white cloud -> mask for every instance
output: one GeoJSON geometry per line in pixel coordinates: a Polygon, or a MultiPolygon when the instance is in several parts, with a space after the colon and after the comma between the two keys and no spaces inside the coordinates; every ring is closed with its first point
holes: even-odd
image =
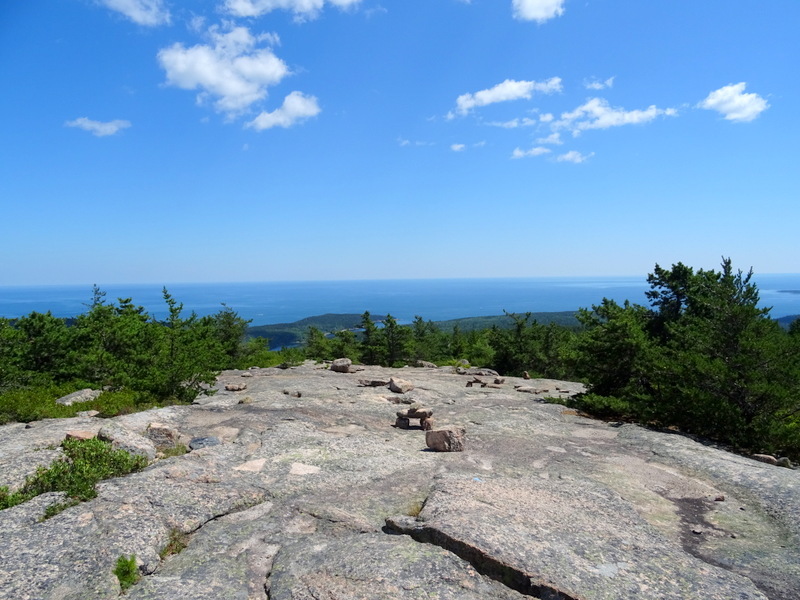
{"type": "Polygon", "coordinates": [[[545,114],[541,114],[539,118],[541,122],[548,123],[553,121],[554,119],[554,115],[550,113],[543,113],[545,114]]]}
{"type": "Polygon", "coordinates": [[[71,127],[76,127],[90,132],[96,136],[101,137],[113,135],[123,129],[130,127],[131,123],[126,120],[115,120],[108,122],[101,122],[92,120],[85,117],[81,117],[74,120],[65,122],[64,126],[71,127]]]}
{"type": "Polygon", "coordinates": [[[649,122],[660,116],[674,116],[678,114],[674,108],[660,109],[653,105],[644,110],[635,110],[627,111],[623,109],[611,107],[605,99],[599,98],[592,98],[571,112],[562,113],[561,118],[552,124],[553,129],[565,128],[572,131],[573,135],[578,136],[581,131],[593,129],[606,129],[612,127],[633,124],[640,124],[649,122]]]}
{"type": "Polygon", "coordinates": [[[548,20],[559,16],[563,14],[565,0],[512,0],[512,5],[514,18],[522,20],[530,20],[542,23],[548,20]]]}
{"type": "Polygon", "coordinates": [[[561,137],[560,132],[554,132],[547,137],[539,138],[535,141],[540,144],[550,144],[559,145],[563,144],[561,137]]]}
{"type": "Polygon", "coordinates": [[[453,144],[449,147],[455,152],[459,152],[463,151],[466,147],[466,145],[464,144],[453,144]]]}
{"type": "Polygon", "coordinates": [[[224,0],[224,10],[235,17],[257,17],[278,9],[288,10],[294,13],[296,20],[303,21],[316,18],[322,10],[326,3],[344,10],[359,4],[362,0],[224,0]]]}
{"type": "Polygon", "coordinates": [[[613,76],[603,81],[592,79],[584,82],[584,87],[587,89],[596,90],[600,90],[613,87],[615,77],[613,76]]]}
{"type": "Polygon", "coordinates": [[[307,96],[298,91],[293,91],[285,98],[281,107],[271,112],[263,112],[246,125],[260,131],[278,126],[288,128],[317,115],[321,112],[317,98],[313,96],[307,96]]]}
{"type": "Polygon", "coordinates": [[[698,106],[705,109],[714,110],[722,114],[726,120],[748,122],[753,120],[769,107],[768,102],[758,94],[752,93],[744,93],[746,82],[741,82],[737,84],[730,84],[710,93],[698,106]]]}
{"type": "Polygon", "coordinates": [[[200,90],[197,100],[200,104],[209,97],[214,98],[215,108],[232,116],[247,109],[254,103],[267,97],[267,87],[278,83],[290,72],[285,63],[268,48],[260,48],[256,46],[265,41],[269,43],[276,41],[274,34],[255,36],[245,27],[232,27],[226,32],[221,32],[215,25],[208,30],[211,44],[200,44],[187,48],[178,42],[159,51],[158,60],[164,70],[169,84],[186,90],[200,90]]]}
{"type": "Polygon", "coordinates": [[[467,93],[458,97],[456,101],[458,114],[465,115],[474,108],[500,102],[522,99],[530,99],[534,92],[539,92],[547,94],[562,91],[561,78],[553,77],[543,82],[507,80],[491,88],[482,90],[475,93],[467,93]]]}
{"type": "Polygon", "coordinates": [[[111,9],[121,13],[139,25],[150,26],[155,26],[163,24],[168,24],[170,21],[170,14],[164,5],[163,0],[97,0],[103,5],[111,9]]]}
{"type": "Polygon", "coordinates": [[[528,150],[523,150],[519,148],[515,148],[512,154],[511,158],[514,159],[520,159],[520,158],[537,156],[549,153],[552,151],[548,148],[539,146],[540,147],[535,147],[528,150]]]}
{"type": "Polygon", "coordinates": [[[188,28],[192,31],[196,33],[200,33],[205,28],[206,18],[203,16],[197,15],[193,15],[189,20],[187,24],[188,28]]]}
{"type": "Polygon", "coordinates": [[[508,121],[500,122],[490,122],[486,123],[487,125],[497,127],[508,129],[512,129],[522,127],[526,127],[535,125],[539,122],[533,119],[527,118],[516,118],[508,121]]]}
{"type": "Polygon", "coordinates": [[[593,152],[587,155],[584,155],[577,151],[573,150],[559,156],[555,158],[559,162],[571,162],[577,164],[583,163],[594,155],[593,152]]]}

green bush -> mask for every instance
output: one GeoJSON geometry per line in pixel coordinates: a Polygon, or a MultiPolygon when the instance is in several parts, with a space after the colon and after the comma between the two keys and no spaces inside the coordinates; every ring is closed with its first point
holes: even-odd
{"type": "Polygon", "coordinates": [[[81,440],[67,439],[61,444],[65,455],[51,464],[48,468],[39,467],[34,475],[30,476],[18,491],[10,493],[7,488],[0,488],[0,510],[19,504],[43,493],[61,491],[73,502],[59,505],[62,510],[76,501],[84,501],[96,497],[95,484],[102,480],[123,475],[145,468],[147,462],[144,457],[132,455],[122,450],[113,450],[110,443],[93,438],[89,440],[81,440]]]}
{"type": "Polygon", "coordinates": [[[88,410],[83,403],[71,406],[65,406],[54,403],[56,399],[80,389],[79,385],[67,383],[58,385],[50,383],[45,385],[19,389],[10,390],[0,393],[0,424],[12,422],[27,422],[39,420],[46,418],[61,418],[72,417],[80,410],[88,410]]]}
{"type": "Polygon", "coordinates": [[[57,404],[55,400],[73,392],[90,386],[85,382],[41,385],[12,390],[0,394],[0,425],[12,422],[29,422],[49,418],[67,418],[76,416],[78,412],[97,410],[101,418],[105,418],[142,411],[151,408],[181,403],[177,398],[161,399],[151,393],[129,389],[105,392],[94,400],[66,406],[57,404]]]}
{"type": "Polygon", "coordinates": [[[631,405],[624,400],[614,397],[588,393],[577,395],[565,402],[563,399],[556,399],[557,401],[564,402],[568,406],[587,413],[602,419],[611,418],[629,418],[633,413],[631,405]]]}

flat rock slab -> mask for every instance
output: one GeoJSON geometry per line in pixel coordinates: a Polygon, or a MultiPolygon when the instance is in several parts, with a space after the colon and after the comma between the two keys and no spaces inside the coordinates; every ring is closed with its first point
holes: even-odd
{"type": "Polygon", "coordinates": [[[270,600],[310,600],[325,599],[348,600],[394,600],[401,598],[412,600],[522,600],[524,596],[480,574],[467,562],[442,548],[419,544],[404,536],[388,536],[384,534],[367,534],[330,539],[316,544],[301,541],[284,546],[275,557],[270,585],[270,600]]]}
{"type": "MultiPolygon", "coordinates": [[[[519,598],[532,593],[548,600],[583,599],[798,600],[800,585],[800,471],[771,466],[675,435],[583,418],[574,411],[513,390],[521,384],[577,393],[581,384],[507,377],[502,389],[464,386],[465,378],[447,369],[391,369],[358,366],[359,375],[332,372],[324,365],[306,364],[294,368],[252,370],[245,405],[240,394],[222,392],[189,406],[175,406],[107,419],[77,418],[0,426],[0,485],[20,486],[26,475],[62,456],[58,446],[69,431],[119,427],[139,437],[162,425],[178,443],[196,446],[189,454],[156,460],[141,472],[98,484],[98,497],[41,522],[45,508],[65,499],[61,493],[46,494],[0,513],[0,600],[102,600],[119,598],[120,589],[112,570],[119,555],[135,555],[143,579],[126,593],[132,599],[207,600],[442,598],[519,598]],[[430,408],[441,422],[462,424],[470,434],[462,452],[427,452],[425,432],[392,427],[399,403],[430,408]],[[416,387],[401,396],[364,384],[362,380],[383,382],[408,377],[416,387]],[[187,547],[173,557],[161,555],[175,531],[189,537],[187,547]]],[[[242,370],[221,373],[215,388],[241,381],[242,370]]]]}
{"type": "Polygon", "coordinates": [[[589,480],[528,478],[522,479],[445,476],[437,482],[418,519],[388,519],[389,526],[409,534],[415,539],[449,549],[459,555],[470,559],[487,573],[504,580],[524,594],[550,598],[613,600],[644,597],[668,600],[704,599],[709,600],[762,600],[766,598],[749,580],[690,556],[670,544],[617,495],[589,480]]]}

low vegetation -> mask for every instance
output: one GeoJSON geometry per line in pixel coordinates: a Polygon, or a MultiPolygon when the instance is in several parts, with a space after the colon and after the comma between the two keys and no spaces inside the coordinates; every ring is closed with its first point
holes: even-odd
{"type": "Polygon", "coordinates": [[[169,556],[177,554],[184,550],[188,543],[189,535],[175,528],[170,530],[168,539],[166,544],[159,553],[159,555],[162,560],[169,556]]]}
{"type": "Polygon", "coordinates": [[[96,494],[95,486],[101,480],[124,475],[144,468],[148,462],[142,456],[134,456],[122,450],[113,450],[110,443],[93,438],[88,440],[67,439],[61,444],[64,456],[55,461],[48,467],[39,467],[34,475],[29,476],[21,488],[11,493],[6,487],[0,487],[0,509],[8,508],[22,503],[36,496],[49,492],[65,492],[68,500],[50,507],[44,517],[49,517],[74,504],[94,498],[96,494]]]}

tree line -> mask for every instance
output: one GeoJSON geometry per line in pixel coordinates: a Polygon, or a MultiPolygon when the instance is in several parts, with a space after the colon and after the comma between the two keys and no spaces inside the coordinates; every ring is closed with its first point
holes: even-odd
{"type": "Polygon", "coordinates": [[[183,307],[164,289],[169,317],[158,321],[126,298],[110,304],[96,287],[86,313],[70,321],[37,312],[16,320],[0,319],[0,421],[41,417],[41,411],[20,411],[20,398],[30,398],[43,389],[89,386],[108,389],[108,395],[125,394],[133,400],[105,413],[169,402],[187,402],[209,387],[220,369],[295,364],[305,359],[321,361],[347,357],[358,363],[391,366],[430,362],[441,365],[466,363],[495,369],[502,374],[584,381],[590,391],[572,401],[575,407],[597,416],[639,422],[701,435],[744,449],[800,456],[800,319],[785,330],[759,304],[759,294],[750,272],[734,271],[730,259],[724,259],[719,270],[695,270],[680,263],[666,270],[657,265],[649,277],[648,306],[603,299],[598,305],[578,311],[579,327],[537,323],[530,315],[509,314],[511,325],[463,332],[456,326],[445,331],[418,315],[410,325],[401,325],[391,314],[376,322],[365,312],[357,329],[327,333],[310,326],[303,347],[270,352],[267,339],[246,337],[248,322],[227,306],[211,316],[183,315],[183,307]]]}
{"type": "Polygon", "coordinates": [[[106,390],[105,398],[95,406],[105,417],[161,404],[191,401],[213,384],[219,370],[238,367],[242,362],[266,352],[264,340],[244,341],[248,323],[226,305],[214,315],[199,317],[195,314],[184,315],[183,307],[165,288],[162,295],[169,311],[165,320],[156,319],[129,298],[120,298],[117,303],[107,301],[104,292],[95,286],[86,312],[72,319],[57,318],[50,313],[33,312],[18,319],[0,319],[0,423],[15,420],[31,420],[47,417],[72,416],[66,407],[54,406],[52,400],[66,393],[87,387],[106,390]]]}

